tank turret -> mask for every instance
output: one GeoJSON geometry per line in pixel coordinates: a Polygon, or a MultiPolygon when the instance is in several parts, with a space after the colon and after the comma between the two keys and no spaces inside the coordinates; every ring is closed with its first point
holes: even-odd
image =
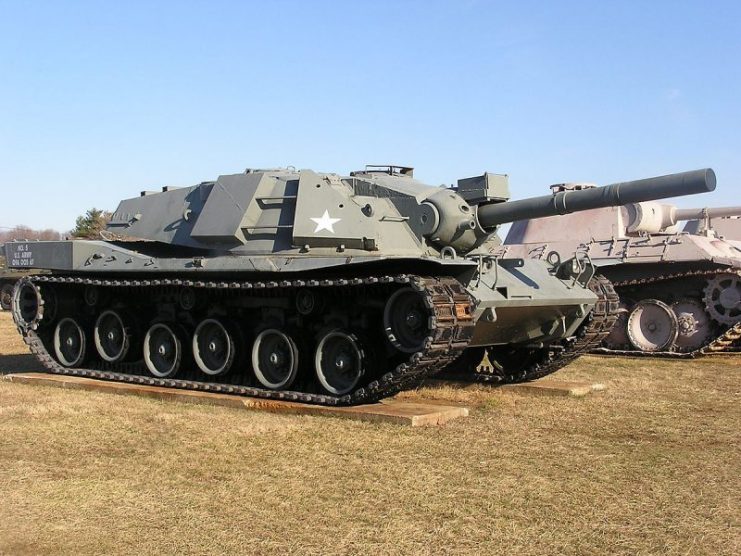
{"type": "Polygon", "coordinates": [[[454,364],[471,363],[460,372],[488,382],[526,381],[554,371],[603,338],[617,315],[618,299],[609,282],[597,274],[589,260],[572,254],[557,260],[537,261],[519,257],[495,257],[488,250],[500,224],[528,215],[558,214],[633,201],[709,191],[716,186],[713,172],[704,170],[510,202],[506,176],[488,174],[459,181],[456,188],[435,188],[416,180],[410,167],[372,166],[346,176],[295,169],[248,170],[189,187],[167,187],[122,201],[112,216],[104,240],[9,243],[5,248],[10,267],[52,271],[17,282],[12,301],[13,316],[27,343],[53,373],[327,404],[365,403],[390,395],[454,364]],[[473,372],[485,354],[494,366],[473,372]]]}
{"type": "Polygon", "coordinates": [[[639,201],[713,191],[716,175],[708,169],[610,185],[583,191],[558,192],[553,195],[509,202],[507,177],[488,173],[459,181],[454,189],[432,188],[413,179],[413,170],[407,167],[373,166],[344,178],[333,174],[321,174],[308,170],[249,170],[243,174],[225,176],[188,188],[165,188],[159,193],[143,192],[140,197],[123,201],[113,214],[107,230],[116,234],[203,250],[220,249],[235,253],[299,252],[303,253],[342,252],[364,257],[378,253],[389,255],[426,249],[431,254],[447,253],[466,254],[495,234],[500,225],[529,215],[535,217],[566,213],[639,201]]]}

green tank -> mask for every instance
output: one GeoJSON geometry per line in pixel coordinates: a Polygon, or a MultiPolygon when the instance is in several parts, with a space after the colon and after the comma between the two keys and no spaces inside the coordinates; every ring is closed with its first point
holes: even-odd
{"type": "Polygon", "coordinates": [[[103,241],[12,242],[5,247],[10,268],[47,270],[49,274],[20,279],[13,295],[13,317],[30,348],[51,372],[109,380],[335,405],[370,402],[397,393],[442,370],[459,378],[496,382],[529,380],[550,373],[599,343],[615,322],[619,302],[609,282],[583,256],[543,261],[494,257],[488,252],[500,225],[529,215],[545,215],[714,190],[715,177],[710,169],[613,185],[593,190],[510,202],[507,177],[488,173],[459,181],[456,188],[431,187],[416,180],[410,167],[370,166],[346,176],[294,169],[250,170],[186,188],[168,187],[120,202],[103,241]]]}

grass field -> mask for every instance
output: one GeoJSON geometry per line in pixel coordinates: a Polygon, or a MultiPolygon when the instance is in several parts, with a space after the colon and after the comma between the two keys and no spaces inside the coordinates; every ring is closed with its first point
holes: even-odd
{"type": "MultiPolygon", "coordinates": [[[[321,417],[287,416],[0,382],[0,554],[49,553],[94,554],[104,553],[395,554],[737,554],[741,552],[741,413],[739,402],[741,355],[680,362],[584,357],[559,374],[559,378],[596,380],[607,384],[607,390],[584,398],[554,398],[480,388],[475,390],[423,389],[403,396],[450,399],[470,404],[472,415],[438,428],[415,429],[321,417]]],[[[35,366],[15,334],[8,314],[0,314],[0,371],[24,370],[35,366]]]]}

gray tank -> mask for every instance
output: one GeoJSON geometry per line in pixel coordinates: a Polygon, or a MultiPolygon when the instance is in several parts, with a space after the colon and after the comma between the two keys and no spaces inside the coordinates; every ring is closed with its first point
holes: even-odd
{"type": "Polygon", "coordinates": [[[460,378],[497,382],[528,380],[550,373],[599,343],[615,323],[619,302],[610,284],[584,256],[544,260],[493,257],[488,247],[501,243],[496,234],[499,225],[531,213],[539,216],[713,190],[716,182],[711,169],[510,203],[507,176],[491,174],[460,180],[455,188],[434,188],[415,180],[411,167],[373,166],[346,176],[294,169],[250,170],[187,188],[166,187],[119,203],[103,241],[14,242],[5,246],[9,267],[49,270],[50,274],[21,279],[14,291],[13,316],[28,345],[51,372],[130,382],[326,404],[363,404],[395,393],[443,370],[460,378]]]}
{"type": "MultiPolygon", "coordinates": [[[[502,248],[495,249],[500,256],[519,256],[538,259],[577,251],[586,255],[613,284],[621,299],[620,316],[615,327],[599,351],[614,353],[639,353],[661,355],[690,356],[726,350],[741,336],[741,244],[726,239],[715,231],[715,222],[741,214],[741,208],[679,209],[672,205],[644,202],[583,212],[579,214],[518,221],[513,224],[502,248]],[[687,226],[681,232],[678,225],[684,220],[695,220],[695,226],[687,226]]],[[[595,191],[588,185],[555,185],[555,191],[595,191]]]]}

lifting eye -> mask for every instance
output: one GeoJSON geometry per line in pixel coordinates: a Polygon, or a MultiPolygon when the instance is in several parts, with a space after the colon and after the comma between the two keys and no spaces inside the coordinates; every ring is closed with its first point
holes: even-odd
{"type": "Polygon", "coordinates": [[[553,266],[557,266],[561,264],[561,259],[560,254],[556,251],[554,250],[549,252],[546,258],[547,262],[553,266]]]}

